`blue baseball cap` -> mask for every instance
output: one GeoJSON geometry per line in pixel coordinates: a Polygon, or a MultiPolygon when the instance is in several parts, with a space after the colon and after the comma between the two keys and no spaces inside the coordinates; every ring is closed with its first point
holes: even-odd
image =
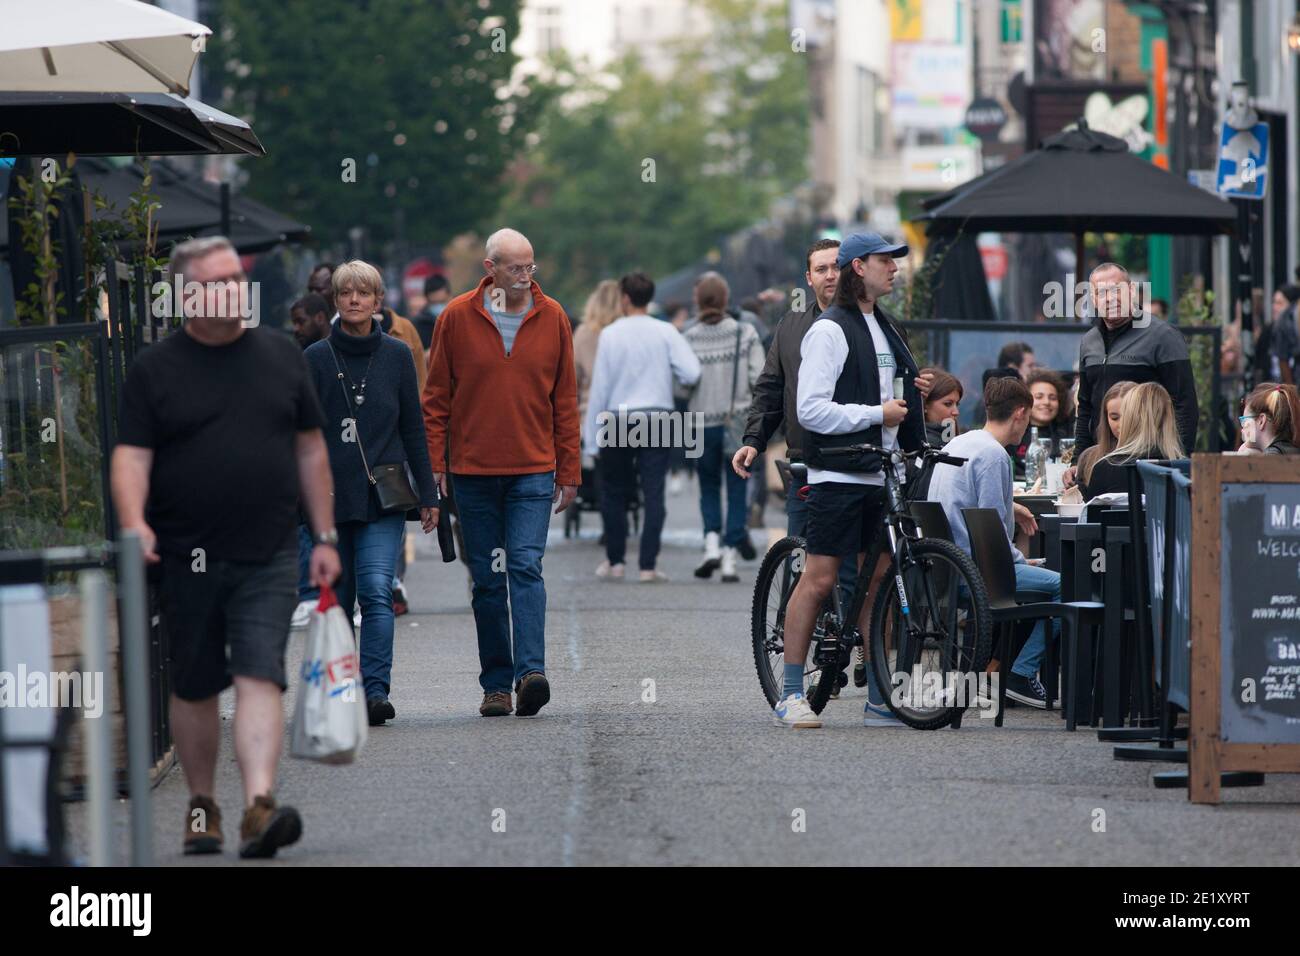
{"type": "Polygon", "coordinates": [[[864,259],[873,254],[886,254],[896,258],[908,255],[909,250],[907,244],[892,244],[879,234],[873,232],[869,233],[854,233],[842,240],[837,258],[837,268],[844,269],[855,259],[864,259]]]}

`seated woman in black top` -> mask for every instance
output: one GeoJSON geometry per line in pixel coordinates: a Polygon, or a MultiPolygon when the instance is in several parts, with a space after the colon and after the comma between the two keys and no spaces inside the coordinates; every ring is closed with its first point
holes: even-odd
{"type": "MultiPolygon", "coordinates": [[[[1088,460],[1086,469],[1080,468],[1080,481],[1083,497],[1086,502],[1101,494],[1128,492],[1128,481],[1124,466],[1143,459],[1182,459],[1184,455],[1171,398],[1168,392],[1158,383],[1151,382],[1133,386],[1125,392],[1119,402],[1118,444],[1112,451],[1088,460]]],[[[1106,401],[1109,420],[1109,402],[1113,388],[1107,392],[1106,401]]]]}
{"type": "Polygon", "coordinates": [[[1137,385],[1133,382],[1124,381],[1113,384],[1104,395],[1102,404],[1104,412],[1102,419],[1096,427],[1095,444],[1086,449],[1078,458],[1076,464],[1078,485],[1082,493],[1093,480],[1093,471],[1099,461],[1117,447],[1120,428],[1122,399],[1137,385]]]}
{"type": "Polygon", "coordinates": [[[1037,368],[1028,376],[1027,383],[1034,401],[1030,414],[1030,427],[1037,427],[1039,439],[1052,439],[1052,458],[1060,457],[1059,439],[1073,439],[1075,431],[1075,412],[1069,389],[1063,377],[1051,369],[1037,368]]]}
{"type": "Polygon", "coordinates": [[[1030,423],[1019,445],[1011,449],[1017,479],[1023,478],[1025,473],[1025,458],[1036,428],[1036,438],[1051,440],[1050,457],[1059,458],[1061,453],[1060,440],[1074,438],[1074,408],[1069,389],[1064,379],[1057,373],[1045,368],[1037,368],[1028,375],[1026,382],[1034,399],[1030,412],[1030,423]]]}
{"type": "Polygon", "coordinates": [[[1297,429],[1300,425],[1300,395],[1295,386],[1266,382],[1256,387],[1244,402],[1244,412],[1241,418],[1243,441],[1238,453],[1253,454],[1257,453],[1290,455],[1300,453],[1297,443],[1297,429]]]}

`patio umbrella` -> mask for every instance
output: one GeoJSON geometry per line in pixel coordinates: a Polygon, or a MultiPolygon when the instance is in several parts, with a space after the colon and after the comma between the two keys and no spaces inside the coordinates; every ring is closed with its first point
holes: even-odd
{"type": "Polygon", "coordinates": [[[199,39],[212,33],[207,27],[146,3],[121,0],[0,0],[0,90],[35,92],[152,92],[188,95],[192,68],[204,45],[199,39]]]}
{"type": "Polygon", "coordinates": [[[1238,214],[1231,204],[1132,154],[1123,140],[1091,129],[1081,120],[1078,129],[1062,132],[1044,141],[1038,149],[951,192],[946,200],[925,211],[916,221],[928,222],[930,235],[958,232],[1067,232],[1075,234],[1080,263],[1084,232],[1186,235],[1233,234],[1238,214]]]}
{"type": "Polygon", "coordinates": [[[27,155],[60,157],[70,151],[85,156],[108,155],[166,155],[230,153],[265,156],[265,149],[246,122],[191,98],[161,93],[98,93],[0,92],[0,157],[27,155]]]}
{"type": "MultiPolygon", "coordinates": [[[[220,186],[182,171],[164,161],[155,161],[151,166],[152,177],[151,194],[162,205],[153,218],[157,225],[159,249],[165,251],[171,243],[192,237],[216,235],[222,230],[220,186]]],[[[263,252],[282,243],[305,241],[310,235],[310,228],[244,196],[234,195],[230,201],[230,239],[242,255],[263,252]]],[[[81,158],[72,170],[87,191],[101,195],[120,213],[139,189],[144,171],[139,165],[118,166],[102,158],[81,158]]],[[[7,244],[5,231],[0,228],[0,255],[18,259],[20,245],[14,235],[7,244]]],[[[82,202],[67,203],[68,210],[59,222],[75,214],[71,238],[75,238],[81,227],[82,202]]],[[[133,250],[125,242],[118,242],[122,255],[129,256],[133,250]]],[[[21,175],[31,176],[29,163],[20,170],[21,175]]],[[[65,243],[64,248],[73,248],[77,243],[65,243]]],[[[5,221],[0,209],[0,224],[5,221]]]]}
{"type": "MultiPolygon", "coordinates": [[[[157,213],[159,247],[165,249],[170,243],[192,237],[217,235],[222,229],[220,186],[185,172],[164,161],[151,163],[152,176],[151,191],[161,205],[157,213]]],[[[261,252],[285,242],[303,241],[310,236],[310,228],[246,197],[235,195],[230,200],[230,240],[242,254],[261,252]]],[[[104,159],[85,159],[76,165],[86,189],[100,193],[119,210],[125,208],[131,194],[138,190],[143,177],[143,169],[135,164],[118,168],[104,159]]]]}

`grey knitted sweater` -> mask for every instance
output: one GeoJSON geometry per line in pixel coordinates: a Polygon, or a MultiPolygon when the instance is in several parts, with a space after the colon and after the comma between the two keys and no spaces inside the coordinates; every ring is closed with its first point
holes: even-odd
{"type": "Polygon", "coordinates": [[[702,413],[705,428],[724,424],[728,409],[743,423],[751,401],[753,388],[762,370],[765,358],[761,341],[753,328],[728,316],[715,323],[699,322],[683,333],[701,363],[701,378],[690,394],[688,411],[702,413]],[[741,329],[739,358],[733,398],[733,363],[736,353],[737,327],[741,329]]]}

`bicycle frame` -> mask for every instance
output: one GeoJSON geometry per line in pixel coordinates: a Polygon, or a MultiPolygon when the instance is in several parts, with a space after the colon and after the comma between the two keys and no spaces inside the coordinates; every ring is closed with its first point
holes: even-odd
{"type": "MultiPolygon", "coordinates": [[[[907,511],[907,501],[897,475],[898,470],[907,454],[899,450],[886,451],[879,449],[885,462],[883,470],[887,504],[886,518],[866,552],[856,576],[854,589],[847,612],[842,607],[838,587],[833,589],[837,623],[835,628],[829,629],[817,647],[813,662],[824,665],[838,664],[843,649],[851,646],[861,639],[859,621],[869,593],[871,579],[883,548],[882,535],[886,538],[893,567],[895,585],[898,589],[905,616],[909,605],[900,569],[904,566],[905,551],[909,542],[920,538],[915,522],[907,511]],[[856,638],[845,644],[843,639],[856,633],[856,638]]],[[[926,474],[932,465],[928,461],[921,475],[926,474]]]]}

